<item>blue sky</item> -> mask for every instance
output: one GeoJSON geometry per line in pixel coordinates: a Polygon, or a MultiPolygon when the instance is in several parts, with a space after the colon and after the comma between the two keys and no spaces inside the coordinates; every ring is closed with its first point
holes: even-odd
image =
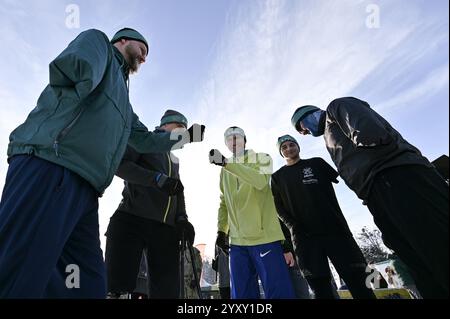
{"type": "MultiPolygon", "coordinates": [[[[227,154],[222,135],[227,126],[238,125],[245,129],[248,139],[248,147],[272,154],[276,170],[284,164],[275,146],[277,136],[288,133],[298,138],[303,158],[319,156],[332,163],[321,138],[300,137],[290,125],[290,117],[297,106],[314,103],[324,109],[333,98],[352,95],[366,100],[380,113],[409,141],[431,160],[448,153],[449,137],[449,67],[448,0],[413,0],[379,1],[345,0],[238,0],[68,1],[24,1],[0,0],[0,36],[3,46],[0,56],[0,143],[4,158],[0,163],[1,190],[7,169],[6,154],[9,133],[26,118],[48,80],[48,64],[81,31],[92,28],[100,29],[110,37],[120,28],[127,26],[140,30],[148,39],[150,46],[149,57],[138,73],[131,78],[131,102],[143,122],[152,130],[166,109],[173,108],[183,112],[191,122],[203,122],[207,127],[204,143],[187,146],[176,154],[181,160],[181,174],[185,189],[188,214],[197,231],[196,243],[207,243],[207,253],[211,254],[215,238],[217,211],[219,203],[219,169],[208,164],[207,155],[210,148],[219,148],[227,154]],[[70,4],[77,4],[80,14],[80,28],[68,28],[66,8],[70,4]],[[366,21],[373,11],[367,12],[370,5],[376,5],[379,10],[379,28],[368,28],[366,21]]],[[[372,216],[342,181],[336,187],[338,199],[352,231],[357,232],[365,225],[373,227],[372,216]]],[[[116,177],[100,202],[100,226],[103,233],[121,198],[122,181],[116,177]]]]}

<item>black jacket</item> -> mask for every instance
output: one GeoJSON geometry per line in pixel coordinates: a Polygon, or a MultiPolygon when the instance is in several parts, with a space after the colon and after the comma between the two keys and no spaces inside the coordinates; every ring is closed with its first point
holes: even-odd
{"type": "Polygon", "coordinates": [[[376,174],[381,171],[391,167],[407,165],[421,165],[432,167],[429,161],[421,154],[419,150],[409,143],[382,117],[371,108],[368,103],[353,97],[346,97],[333,100],[327,108],[324,137],[328,151],[337,168],[340,175],[348,186],[362,199],[368,200],[371,185],[376,174]]]}
{"type": "MultiPolygon", "coordinates": [[[[179,179],[179,167],[178,160],[172,153],[153,153],[141,154],[137,152],[132,148],[128,146],[121,163],[115,174],[125,180],[125,186],[122,193],[123,198],[118,208],[119,211],[150,219],[173,226],[178,219],[182,217],[187,218],[186,214],[184,193],[182,192],[174,196],[170,196],[159,189],[156,185],[155,178],[158,173],[163,173],[170,177],[179,179]]],[[[156,133],[162,132],[156,129],[156,133]]]]}

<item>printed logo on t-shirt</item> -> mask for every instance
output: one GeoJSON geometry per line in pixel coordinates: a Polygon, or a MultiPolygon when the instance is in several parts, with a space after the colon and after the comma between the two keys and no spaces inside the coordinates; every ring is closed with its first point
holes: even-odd
{"type": "Polygon", "coordinates": [[[311,167],[305,167],[303,170],[303,181],[302,179],[303,184],[317,184],[318,182],[319,181],[315,178],[314,178],[315,176],[311,167]]]}

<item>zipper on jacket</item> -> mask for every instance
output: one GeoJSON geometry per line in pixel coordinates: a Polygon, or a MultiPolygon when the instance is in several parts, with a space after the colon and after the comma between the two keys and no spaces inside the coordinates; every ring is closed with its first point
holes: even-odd
{"type": "Polygon", "coordinates": [[[67,135],[70,130],[75,124],[81,115],[84,109],[85,108],[82,108],[71,122],[64,128],[59,132],[55,139],[53,144],[53,148],[57,157],[59,157],[59,144],[62,139],[67,135]]]}
{"type": "MultiPolygon", "coordinates": [[[[165,224],[166,222],[167,217],[171,203],[172,196],[169,196],[168,202],[165,213],[163,221],[165,224]]],[[[167,176],[171,177],[172,169],[172,162],[171,162],[169,153],[166,153],[167,158],[169,167],[169,175],[167,176]]]]}

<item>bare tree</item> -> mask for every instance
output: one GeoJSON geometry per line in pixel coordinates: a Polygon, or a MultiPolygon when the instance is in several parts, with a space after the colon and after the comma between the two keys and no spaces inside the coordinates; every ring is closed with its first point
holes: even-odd
{"type": "Polygon", "coordinates": [[[392,251],[387,248],[383,243],[381,232],[377,229],[369,230],[365,225],[360,233],[356,235],[356,240],[357,240],[362,252],[366,259],[368,263],[375,263],[386,260],[391,253],[392,255],[392,251]]]}
{"type": "Polygon", "coordinates": [[[205,258],[203,262],[203,279],[210,284],[215,284],[216,282],[216,273],[212,268],[212,263],[210,259],[209,258],[205,258]]]}

